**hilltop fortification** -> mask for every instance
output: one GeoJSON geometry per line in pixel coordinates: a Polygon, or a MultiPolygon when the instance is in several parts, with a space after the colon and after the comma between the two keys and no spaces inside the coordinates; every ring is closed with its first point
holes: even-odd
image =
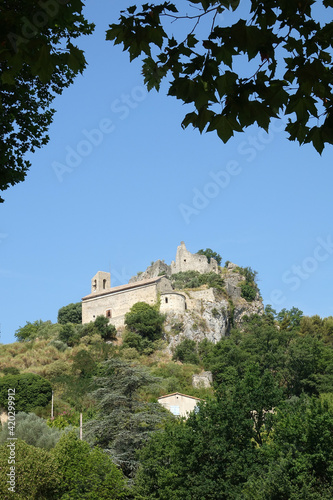
{"type": "Polygon", "coordinates": [[[242,318],[245,314],[262,313],[263,305],[258,291],[253,299],[249,302],[242,297],[242,284],[245,280],[242,270],[234,264],[230,263],[224,268],[219,267],[217,262],[213,257],[209,260],[205,255],[193,254],[186,249],[185,243],[181,242],[177,249],[176,258],[170,265],[161,260],[152,263],[145,271],[130,279],[128,284],[111,288],[111,278],[110,273],[100,271],[91,279],[91,293],[82,299],[82,320],[84,324],[94,320],[97,316],[104,315],[117,327],[124,326],[125,315],[136,302],[145,302],[151,305],[159,303],[161,312],[166,314],[165,328],[170,346],[175,344],[185,337],[197,340],[204,338],[216,342],[223,336],[227,334],[232,326],[241,324],[242,318]],[[180,280],[190,274],[196,281],[191,281],[189,286],[180,285],[180,280]]]}

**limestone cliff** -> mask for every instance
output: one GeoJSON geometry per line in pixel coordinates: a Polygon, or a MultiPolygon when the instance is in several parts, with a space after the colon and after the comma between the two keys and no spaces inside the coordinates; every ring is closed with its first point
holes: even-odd
{"type": "Polygon", "coordinates": [[[175,346],[185,338],[199,342],[205,338],[211,342],[216,343],[229,333],[232,327],[242,327],[242,319],[244,315],[258,314],[262,314],[264,309],[263,303],[259,296],[253,302],[247,302],[244,298],[238,297],[231,297],[224,291],[218,290],[211,288],[204,288],[200,290],[181,290],[187,296],[187,309],[183,314],[170,312],[166,315],[165,328],[169,351],[172,351],[175,346]]]}

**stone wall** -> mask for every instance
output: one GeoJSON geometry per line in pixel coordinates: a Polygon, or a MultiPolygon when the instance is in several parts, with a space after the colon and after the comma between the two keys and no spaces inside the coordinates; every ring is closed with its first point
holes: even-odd
{"type": "Polygon", "coordinates": [[[174,274],[181,272],[191,271],[191,270],[200,272],[201,273],[218,272],[218,265],[215,259],[211,259],[209,264],[206,255],[193,254],[187,250],[184,242],[181,242],[177,249],[176,260],[171,262],[171,273],[174,274]]]}
{"type": "Polygon", "coordinates": [[[96,273],[96,275],[92,278],[91,283],[91,293],[97,292],[101,292],[105,290],[109,290],[111,287],[111,278],[110,274],[111,273],[100,271],[96,273]]]}
{"type": "Polygon", "coordinates": [[[170,312],[180,313],[181,314],[185,312],[186,308],[186,299],[184,295],[179,293],[165,293],[161,294],[160,301],[160,312],[163,314],[170,312]]]}
{"type": "Polygon", "coordinates": [[[171,285],[168,279],[162,277],[154,282],[141,282],[136,285],[125,285],[111,289],[109,293],[93,294],[83,298],[82,303],[82,323],[88,323],[95,320],[97,316],[101,315],[109,317],[111,323],[118,327],[124,325],[124,316],[136,302],[145,302],[152,306],[158,301],[158,294],[172,291],[171,285]]]}

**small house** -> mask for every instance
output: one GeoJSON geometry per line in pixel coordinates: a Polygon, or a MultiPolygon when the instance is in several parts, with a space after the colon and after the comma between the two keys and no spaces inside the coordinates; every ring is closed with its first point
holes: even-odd
{"type": "Polygon", "coordinates": [[[202,401],[200,398],[198,398],[177,392],[171,394],[165,395],[158,398],[158,402],[168,410],[176,416],[184,417],[187,418],[190,412],[194,410],[199,402],[202,401]]]}

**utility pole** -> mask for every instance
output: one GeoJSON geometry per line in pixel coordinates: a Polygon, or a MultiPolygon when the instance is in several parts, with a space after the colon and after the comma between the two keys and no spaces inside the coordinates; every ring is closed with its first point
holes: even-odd
{"type": "Polygon", "coordinates": [[[51,408],[51,419],[53,419],[54,413],[54,393],[52,389],[52,393],[51,408]]]}
{"type": "Polygon", "coordinates": [[[80,440],[82,440],[82,413],[80,413],[80,440]]]}

